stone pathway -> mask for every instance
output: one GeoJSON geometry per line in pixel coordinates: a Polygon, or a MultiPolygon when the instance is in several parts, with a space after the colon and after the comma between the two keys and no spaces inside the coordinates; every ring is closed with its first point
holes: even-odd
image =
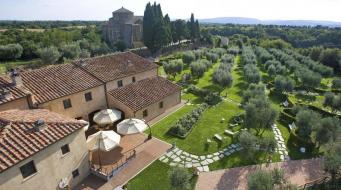
{"type": "Polygon", "coordinates": [[[288,154],[287,148],[286,147],[285,142],[282,135],[280,130],[279,129],[276,124],[273,124],[272,127],[275,137],[275,139],[277,142],[277,146],[276,150],[280,155],[281,162],[282,161],[286,161],[290,160],[290,158],[288,154]]]}
{"type": "Polygon", "coordinates": [[[198,155],[191,154],[176,147],[162,156],[159,160],[170,165],[171,166],[177,166],[181,167],[190,168],[196,167],[200,172],[206,172],[210,171],[208,165],[223,158],[228,156],[237,151],[239,151],[243,148],[238,144],[231,144],[230,146],[220,151],[211,154],[198,156],[198,155]]]}

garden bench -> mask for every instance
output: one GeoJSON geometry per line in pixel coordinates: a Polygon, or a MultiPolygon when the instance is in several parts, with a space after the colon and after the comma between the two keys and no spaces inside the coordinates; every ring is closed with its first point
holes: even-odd
{"type": "Polygon", "coordinates": [[[223,139],[219,134],[215,134],[214,136],[217,140],[222,141],[223,139]]]}
{"type": "Polygon", "coordinates": [[[296,128],[296,126],[294,122],[293,123],[288,125],[288,126],[290,130],[290,131],[296,128]]]}
{"type": "Polygon", "coordinates": [[[232,135],[232,136],[235,135],[235,132],[229,131],[231,130],[226,129],[225,132],[225,134],[232,135]]]}
{"type": "Polygon", "coordinates": [[[234,127],[238,125],[238,123],[232,124],[230,122],[229,126],[232,127],[234,127]]]}

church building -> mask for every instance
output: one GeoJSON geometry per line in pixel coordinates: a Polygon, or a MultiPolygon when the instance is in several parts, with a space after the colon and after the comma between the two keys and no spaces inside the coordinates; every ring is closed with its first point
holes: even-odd
{"type": "Polygon", "coordinates": [[[110,20],[103,25],[103,36],[106,41],[113,45],[117,44],[119,42],[123,42],[127,48],[132,48],[143,47],[142,36],[143,38],[143,16],[134,16],[134,13],[122,7],[122,8],[117,10],[112,13],[113,17],[109,19],[110,20]]]}

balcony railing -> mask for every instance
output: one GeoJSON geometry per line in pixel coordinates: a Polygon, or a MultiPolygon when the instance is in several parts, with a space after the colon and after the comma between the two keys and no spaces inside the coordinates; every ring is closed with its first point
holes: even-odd
{"type": "Polygon", "coordinates": [[[94,164],[90,161],[91,172],[99,177],[104,178],[102,179],[108,180],[111,178],[130,161],[136,157],[136,149],[128,151],[122,154],[125,155],[118,161],[108,166],[107,164],[105,167],[104,167],[94,164]]]}

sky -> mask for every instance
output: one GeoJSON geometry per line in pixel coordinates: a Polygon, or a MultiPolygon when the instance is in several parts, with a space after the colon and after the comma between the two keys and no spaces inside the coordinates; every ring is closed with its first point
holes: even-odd
{"type": "MultiPolygon", "coordinates": [[[[341,0],[158,0],[155,2],[160,3],[164,14],[168,13],[172,19],[186,19],[190,17],[190,13],[194,13],[196,18],[236,17],[244,17],[255,18],[265,20],[318,20],[341,21],[341,0]]],[[[0,20],[107,20],[111,15],[114,10],[124,7],[132,11],[137,15],[143,15],[145,5],[150,1],[146,0],[0,0],[0,20]]]]}

